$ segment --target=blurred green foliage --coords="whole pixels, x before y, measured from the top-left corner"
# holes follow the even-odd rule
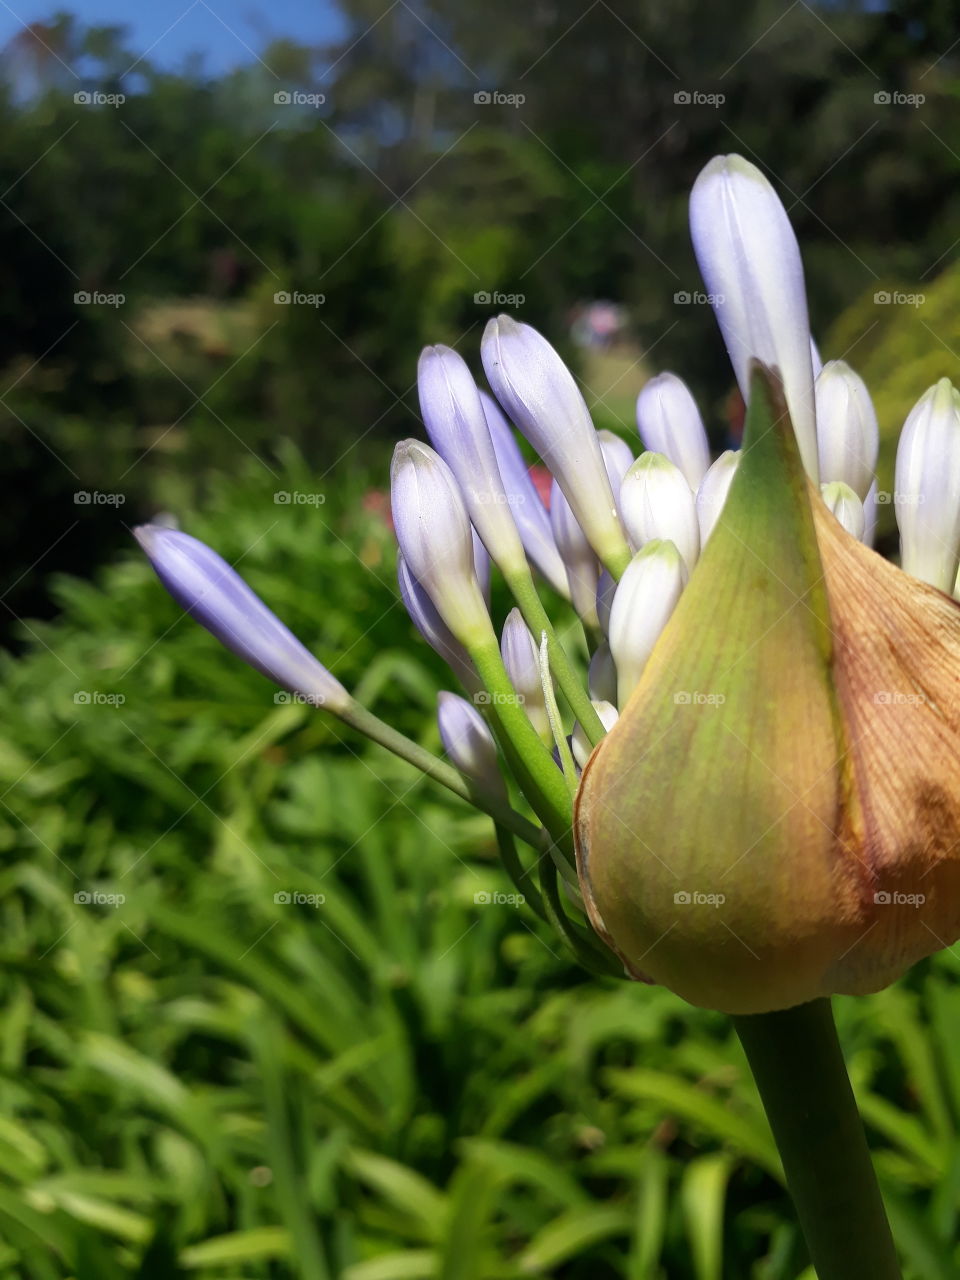
[[[23,657],[2,659],[0,770],[0,1092],[0,1278],[195,1277],[199,1280],[505,1280],[538,1274],[577,1280],[811,1280],[758,1097],[727,1019],[690,1008],[662,989],[584,979],[524,908],[476,902],[474,895],[506,890],[489,824],[382,751],[272,688],[180,613],[133,550],[89,582],[57,579],[58,621],[31,623]],[[406,622],[393,585],[392,541],[375,488],[383,472],[345,471],[326,489],[295,452],[285,451],[281,489],[324,496],[316,504],[274,503],[274,479],[251,461],[214,485],[185,527],[215,545],[364,702],[435,749],[434,705],[442,668]],[[960,967],[947,951],[880,996],[837,1002],[843,1039],[911,1280],[946,1280],[956,1274],[960,1170]]]

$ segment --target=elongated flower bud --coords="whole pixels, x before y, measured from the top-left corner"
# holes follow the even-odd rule
[[[475,527],[471,527],[474,556],[474,571],[484,600],[489,607],[491,585],[491,559]]]
[[[480,688],[480,682],[464,648],[454,637],[439,615],[427,594],[412,576],[401,552],[397,554],[397,576],[401,597],[408,614],[421,635],[455,673],[465,687],[474,692]]]
[[[636,554],[620,580],[611,608],[609,644],[617,672],[617,705],[623,709],[636,685],[660,635],[679,601],[687,577],[682,557],[672,542],[651,541]]]
[[[841,482],[833,482],[822,486],[822,498],[827,508],[837,519],[843,527],[852,537],[863,540],[865,524],[863,503],[851,487]]]
[[[564,561],[572,604],[581,618],[589,627],[597,627],[596,597],[600,571],[600,566],[594,551],[558,483],[555,479],[551,487],[550,516],[554,539]]]
[[[617,582],[608,571],[604,570],[600,576],[597,591],[596,608],[600,629],[605,636],[609,636],[609,629],[610,613],[617,586]]]
[[[455,475],[469,515],[487,551],[506,574],[525,565],[525,556],[503,482],[479,393],[465,361],[449,347],[436,346],[423,349],[418,366],[418,384],[421,412],[431,443]]]
[[[634,456],[628,444],[613,432],[606,430],[597,432],[606,469],[613,493],[619,509],[619,494],[623,480],[634,460]]]
[[[589,739],[578,720],[574,727],[571,739],[571,748],[574,759],[581,770],[585,767],[593,748]],[[611,702],[596,699],[592,704],[606,730],[612,729],[620,716],[616,708]]]
[[[710,467],[702,481],[696,495],[696,508],[700,534],[700,542],[701,550],[705,547],[723,508],[741,456],[739,451],[728,450],[721,454]]]
[[[922,396],[908,416],[899,441],[896,463],[895,498],[896,514],[901,536],[901,565],[906,572],[946,592],[953,591],[960,561],[960,395],[947,378],[943,378]]]
[[[521,700],[528,717],[544,743],[552,747],[553,737],[546,706],[541,677],[538,648],[518,609],[514,607],[507,616],[501,638],[501,655],[512,685]]]
[[[722,518],[617,723],[592,754],[578,786],[575,826],[580,883],[591,920],[633,973],[663,983],[694,1003],[739,1015],[782,1009],[836,993],[858,994],[879,990],[921,957],[960,937],[960,606],[939,591],[902,573],[845,532],[808,482],[775,380],[758,368],[748,412],[742,460]]]
[[[513,511],[514,519],[528,560],[555,591],[568,598],[569,589],[562,559],[554,541],[548,512],[532,479],[511,427],[496,402],[482,390],[480,396],[508,502]]]
[[[586,405],[574,379],[552,346],[534,329],[503,315],[488,322],[481,349],[485,373],[499,402],[554,475],[594,551],[610,570],[618,573],[629,555],[597,436]]]
[[[832,361],[825,364],[816,380],[815,391],[820,472],[823,482],[841,481],[852,489],[864,501],[875,476],[879,444],[879,428],[870,395],[862,379],[842,361]]]
[[[680,552],[689,571],[695,564],[700,550],[700,536],[695,497],[680,469],[661,453],[646,452],[629,469],[622,486],[620,497],[624,524],[633,544],[639,548],[656,539],[671,541]]]
[[[496,744],[490,731],[483,718],[473,705],[453,693],[442,691],[438,694],[438,725],[442,743],[448,756],[460,772],[477,783],[481,791],[498,798],[506,796],[506,787],[500,769]]]
[[[133,531],[159,578],[174,600],[226,647],[273,682],[315,704],[336,712],[350,704],[350,695],[322,664],[317,661],[220,555],[198,540],[178,530],[147,524]]]
[[[608,642],[603,642],[597,648],[591,658],[588,670],[588,690],[592,700],[615,704],[617,699],[617,672]]]
[[[680,469],[692,490],[696,490],[710,466],[710,454],[707,436],[698,407],[686,384],[673,373],[664,372],[649,380],[639,393],[636,408],[638,430],[646,450],[664,455]]]
[[[875,479],[864,502],[864,522],[865,526],[862,540],[869,548],[874,546],[876,530],[878,497],[878,484]]]
[[[754,357],[779,370],[805,468],[815,483],[819,476],[811,344],[802,264],[796,238],[780,199],[760,169],[738,155],[718,156],[708,163],[695,182],[690,199],[690,223],[695,253],[719,322],[724,341],[745,402],[750,392],[750,360]]]
[[[474,641],[489,634],[490,621],[476,575],[472,529],[455,477],[441,457],[432,449],[416,440],[405,440],[396,446],[391,467],[391,502],[397,540],[410,573],[428,595],[447,627],[457,640],[468,647]]]

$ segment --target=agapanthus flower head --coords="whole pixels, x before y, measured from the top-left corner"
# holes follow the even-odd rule
[[[877,420],[864,381],[842,361],[821,362],[809,331],[800,248],[774,187],[752,163],[730,155],[707,164],[690,197],[694,247],[747,410],[744,447],[711,460],[706,427],[690,389],[672,372],[652,376],[637,400],[641,457],[620,437],[596,430],[577,382],[547,338],[510,316],[491,320],[481,344],[482,364],[495,398],[478,388],[463,357],[444,345],[425,349],[418,369],[421,406],[430,445],[412,438],[397,445],[390,476],[401,597],[421,636],[445,659],[469,698],[441,692],[437,718],[446,761],[399,734],[358,705],[214,553],[183,534],[147,529],[140,538],[171,593],[228,647],[285,687],[323,693],[325,706],[493,817],[505,872],[588,969],[662,982],[694,1003],[742,1014],[782,1008],[832,993],[873,991],[960,934],[960,607],[952,598],[960,568],[960,395],[945,379],[921,396],[900,437],[895,496],[902,569],[870,551],[877,510]],[[532,481],[511,422],[553,474],[548,510]],[[490,597],[481,586],[491,563],[503,582]],[[490,616],[506,589],[516,604]]]

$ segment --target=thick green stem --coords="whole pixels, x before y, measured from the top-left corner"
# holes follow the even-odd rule
[[[467,649],[489,697],[489,709],[502,734],[502,744],[527,800],[536,811],[555,841],[568,843],[571,826],[571,800],[562,774],[534,729],[511,684],[492,632],[489,639]]]
[[[393,728],[357,703],[352,703],[348,708],[337,713],[345,723],[413,765],[427,775],[490,816],[500,825],[518,836],[539,852],[544,848],[545,832],[513,809],[507,802],[477,790],[457,770]]]
[[[819,1280],[901,1280],[901,1273],[863,1129],[836,1034],[830,1002],[824,998],[789,1010],[733,1018],[752,1070],[784,1165],[787,1183]]]

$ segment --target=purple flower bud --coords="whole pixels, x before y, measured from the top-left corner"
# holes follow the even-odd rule
[[[480,396],[508,502],[513,510],[514,517],[527,558],[554,590],[568,599],[569,589],[562,559],[554,541],[548,512],[533,481],[509,423],[492,397],[481,390]]]
[[[445,751],[460,772],[477,783],[482,791],[498,797],[506,797],[506,788],[499,766],[496,744],[488,727],[477,709],[461,697],[448,692],[439,692],[438,697],[438,726]]]
[[[199,540],[183,532],[150,523],[133,531],[159,578],[176,602],[226,647],[273,682],[335,712],[352,702],[346,690],[285,626],[222,557]]]
[[[398,552],[397,561],[397,575],[401,598],[410,617],[420,634],[455,673],[463,685],[472,692],[481,687],[475,671],[463,646],[456,640],[439,615],[427,594],[412,576],[402,554]]]
[[[673,373],[664,372],[649,380],[640,391],[636,406],[637,426],[646,450],[663,454],[680,469],[690,487],[696,490],[710,465],[710,454],[707,436],[697,404],[685,383]]]
[[[499,402],[553,473],[594,551],[611,571],[619,572],[630,556],[597,436],[584,399],[571,374],[551,345],[536,330],[505,315],[489,321],[480,347],[485,372]]]
[[[690,223],[694,249],[744,401],[750,398],[750,359],[756,358],[779,371],[787,404],[805,468],[815,483],[819,480],[813,365],[803,270],[798,244],[787,214],[771,184],[756,166],[737,155],[718,156],[708,163],[697,178],[690,197]]]
[[[521,699],[525,712],[544,743],[552,746],[553,738],[542,683],[538,648],[518,609],[514,607],[508,615],[503,628],[501,640],[501,652],[504,665],[514,689]]]
[[[425,347],[418,364],[418,389],[422,416],[432,444],[455,475],[469,515],[486,549],[505,574],[525,566],[525,555],[503,483],[480,396],[468,367],[460,355],[447,346]]]
[[[572,603],[584,623],[595,628],[599,625],[596,606],[599,577],[601,568],[593,549],[563,493],[556,478],[552,483],[550,516],[555,541],[562,555],[566,570]]]
[[[417,440],[404,440],[396,446],[391,467],[391,503],[398,544],[412,576],[426,592],[447,627],[459,642],[466,645],[489,636],[492,628],[476,574],[472,528],[457,482],[449,467],[433,449]]]

